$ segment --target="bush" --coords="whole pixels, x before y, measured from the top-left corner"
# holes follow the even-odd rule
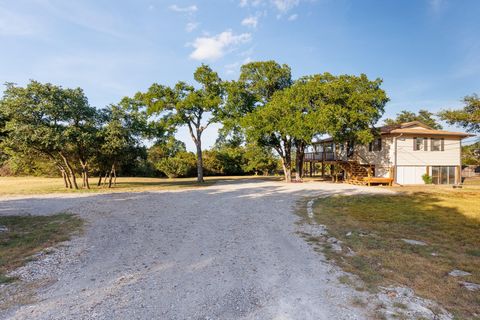
[[[194,176],[196,172],[196,158],[194,154],[189,152],[179,152],[173,157],[163,158],[155,163],[155,167],[160,171],[164,173],[167,177],[172,178],[183,177]]]
[[[425,184],[432,184],[433,182],[433,180],[431,176],[426,173],[423,176],[422,174],[422,178]]]

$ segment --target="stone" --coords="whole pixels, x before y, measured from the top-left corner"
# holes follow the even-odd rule
[[[455,269],[450,272],[449,271],[449,275],[455,277],[459,277],[470,276],[471,274],[471,273],[464,271],[456,269]]]
[[[480,290],[480,284],[473,283],[469,282],[460,282],[460,284],[468,290],[471,291],[476,291]]]
[[[406,243],[413,245],[425,246],[428,244],[422,241],[407,239],[400,239]]]
[[[0,225],[0,233],[8,232],[9,230],[6,226],[2,225]]]
[[[351,231],[345,234],[347,235],[345,236],[349,237],[353,234],[352,233]]]
[[[332,249],[333,250],[339,252],[343,251],[342,250],[341,243],[343,243],[339,240],[333,237],[331,237],[327,239],[327,241],[330,245]]]

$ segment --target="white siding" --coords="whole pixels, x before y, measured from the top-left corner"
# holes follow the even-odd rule
[[[428,150],[420,150],[414,151],[413,144],[413,136],[404,136],[397,139],[397,165],[414,165],[418,166],[422,165],[426,166],[437,165],[461,165],[461,160],[460,155],[461,145],[460,138],[444,137],[444,151],[431,151],[431,145],[430,136],[428,136]]]
[[[424,184],[422,177],[427,171],[426,166],[397,166],[396,175],[396,182],[403,185],[404,184]]]
[[[369,151],[368,145],[355,145],[355,152],[360,163],[365,164],[371,164],[375,165],[375,177],[389,177],[390,173],[390,169],[393,165],[393,156],[394,152],[393,147],[393,138],[389,136],[382,136],[382,151]]]

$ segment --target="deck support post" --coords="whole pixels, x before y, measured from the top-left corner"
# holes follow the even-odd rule
[[[321,164],[321,175],[323,179],[325,176],[325,165],[323,161]]]
[[[313,175],[313,162],[310,162],[310,166],[309,170],[310,172],[309,173],[311,178]]]

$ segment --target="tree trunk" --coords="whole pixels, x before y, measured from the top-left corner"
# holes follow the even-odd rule
[[[88,162],[83,162],[85,161],[80,160],[80,162],[82,169],[82,179],[83,179],[82,183],[82,187],[88,189],[90,189],[89,183],[88,166]]]
[[[198,137],[196,141],[197,157],[197,181],[198,183],[202,183],[204,182],[203,169],[203,158],[201,144],[200,136],[198,134]]]
[[[60,152],[60,155],[64,161],[66,166],[67,166],[68,170],[69,173],[72,178],[73,183],[73,187],[78,190],[78,185],[76,181],[76,177],[74,171],[72,167],[65,156]]]
[[[285,182],[289,183],[292,182],[291,169],[291,161],[289,161],[286,159],[282,157],[282,166],[284,173],[285,178]]]
[[[99,179],[97,185],[99,188],[101,186],[102,178],[102,172],[99,172]]]
[[[107,171],[104,177],[103,187],[106,187],[108,175],[109,175],[109,171]]]
[[[296,170],[296,175],[295,179],[298,183],[302,181],[303,173],[305,145],[306,144],[302,141],[298,141],[294,144],[296,144],[296,164],[295,162]]]
[[[109,178],[108,188],[111,188],[112,186],[113,176],[115,172],[115,163],[113,163],[110,171]]]

